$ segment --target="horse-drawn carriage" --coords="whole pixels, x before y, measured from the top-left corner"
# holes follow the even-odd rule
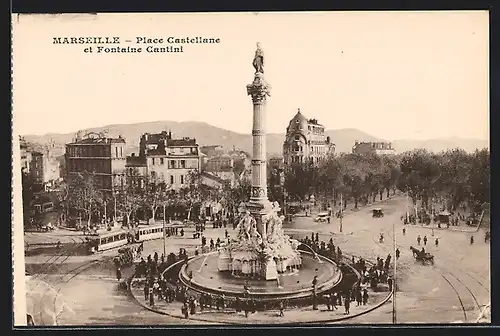
[[[422,250],[419,250],[415,248],[412,246],[410,246],[410,250],[411,250],[416,261],[418,261],[422,263],[422,264],[431,263],[433,266],[434,264],[434,257],[433,255]]]
[[[372,217],[377,218],[383,217],[384,215],[384,213],[382,209],[380,208],[375,208],[373,209],[372,210]]]

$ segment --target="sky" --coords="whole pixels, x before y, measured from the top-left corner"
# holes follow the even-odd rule
[[[245,86],[253,81],[252,63],[256,42],[260,42],[265,53],[265,78],[273,87],[267,103],[267,132],[282,133],[298,109],[308,118],[315,118],[328,129],[355,128],[377,137],[392,140],[454,137],[489,139],[489,41],[488,13],[484,11],[443,12],[347,12],[167,14],[29,15],[13,16],[13,90],[14,132],[20,134],[68,133],[81,129],[108,125],[166,120],[181,121],[202,121],[218,127],[242,133],[250,133],[252,126],[252,103]],[[196,36],[220,38],[220,44],[184,45],[184,53],[97,54],[84,52],[85,45],[53,45],[53,37],[69,37],[73,36],[117,36],[124,40],[143,36],[157,38]],[[122,47],[139,45],[122,43]]]

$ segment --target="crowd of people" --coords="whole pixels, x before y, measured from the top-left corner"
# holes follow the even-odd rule
[[[187,251],[181,248],[178,254],[171,253],[165,256],[156,252],[136,264],[134,277],[142,279],[145,301],[151,306],[155,306],[157,301],[162,301],[168,304],[176,301],[182,303],[181,310],[182,315],[187,319],[191,315],[211,309],[222,311],[229,309],[239,312],[244,312],[244,316],[260,311],[275,309],[279,311],[279,316],[283,316],[286,308],[297,303],[301,305],[312,305],[314,310],[318,309],[318,304],[324,304],[329,311],[337,310],[339,306],[344,308],[344,314],[350,314],[351,303],[359,306],[368,304],[369,297],[368,286],[375,287],[380,283],[385,283],[392,291],[392,279],[389,275],[391,255],[384,260],[377,257],[377,263],[373,265],[361,258],[356,261],[354,256],[350,258],[344,256],[340,246],[335,246],[332,238],[327,242],[319,240],[319,233],[313,233],[301,240],[301,249],[305,249],[326,257],[337,262],[344,274],[351,272],[348,263],[357,272],[346,282],[326,292],[317,293],[316,283],[317,279],[313,280],[313,291],[311,297],[300,302],[292,302],[285,300],[258,300],[255,295],[249,296],[250,288],[246,283],[240,296],[234,297],[226,297],[222,295],[205,293],[201,294],[192,292],[180,280],[177,276],[181,266],[189,260]],[[202,233],[205,229],[205,223],[197,225],[197,232],[200,232],[201,246],[195,248],[194,255],[216,250],[221,246],[224,240],[220,238],[208,240]],[[217,227],[224,227],[224,220],[215,221]],[[181,229],[172,228],[172,235],[179,235]],[[225,238],[229,240],[229,232],[225,230]],[[175,263],[179,264],[164,272]],[[342,278],[348,279],[349,275]]]
[[[393,280],[391,275],[391,262],[392,256],[389,254],[385,259],[377,257],[376,263],[372,265],[368,262],[361,258],[356,259],[353,255],[349,261],[350,265],[358,272],[359,276],[358,280],[353,283],[351,287],[336,287],[332,290],[325,293],[320,297],[315,297],[314,292],[312,300],[313,309],[317,309],[317,304],[322,302],[326,305],[328,310],[336,310],[338,306],[344,306],[344,314],[349,314],[351,302],[356,302],[356,306],[366,305],[369,297],[367,286],[374,288],[381,284],[387,284],[389,292],[393,290]],[[324,256],[341,264],[341,268],[349,258],[343,257],[341,248],[335,246],[331,237],[328,243],[319,240],[319,234],[312,233],[310,239],[307,235],[304,239],[301,239],[301,243],[311,248],[314,252]],[[399,249],[396,253],[399,258]]]

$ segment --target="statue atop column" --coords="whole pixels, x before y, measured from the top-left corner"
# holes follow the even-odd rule
[[[253,62],[253,66],[255,69],[255,73],[262,73],[263,75],[264,71],[263,67],[264,65],[264,53],[259,42],[257,42],[257,49],[256,49],[254,58]]]
[[[255,73],[254,80],[251,84],[247,85],[247,94],[252,96],[253,103],[260,103],[265,100],[267,96],[270,96],[271,87],[264,79],[264,68],[263,70],[264,62],[264,55],[263,51],[259,42],[257,42],[257,47],[253,61],[253,65],[255,69]]]

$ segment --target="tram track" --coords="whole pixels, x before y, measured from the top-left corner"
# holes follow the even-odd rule
[[[441,277],[446,281],[453,290],[455,293],[459,301],[464,318],[464,322],[468,321],[467,320],[467,313],[463,303],[462,298],[456,288],[451,282],[445,275],[441,273]]]
[[[444,266],[444,270],[440,270],[435,266],[433,267],[434,271],[438,273],[447,283],[452,289],[457,297],[460,304],[461,309],[464,316],[464,322],[467,322],[467,310],[465,302],[467,302],[467,296],[471,296],[469,297],[472,298],[473,304],[472,310],[477,310],[480,314],[482,307],[487,305],[481,305],[477,297],[477,291],[475,294],[469,285],[466,284],[463,279],[460,279],[458,275],[453,272],[450,268],[455,270],[467,276],[471,279],[476,283],[489,294],[490,290],[480,281],[469,272],[463,269],[452,264],[454,260],[445,257],[443,258],[448,266]],[[460,293],[459,287],[463,287],[468,294],[465,296]],[[388,236],[392,239],[393,237],[391,233],[393,231],[386,231]],[[453,278],[457,282],[454,286],[450,280]],[[398,248],[404,246],[396,244]],[[487,280],[478,275],[481,278],[486,281]]]

